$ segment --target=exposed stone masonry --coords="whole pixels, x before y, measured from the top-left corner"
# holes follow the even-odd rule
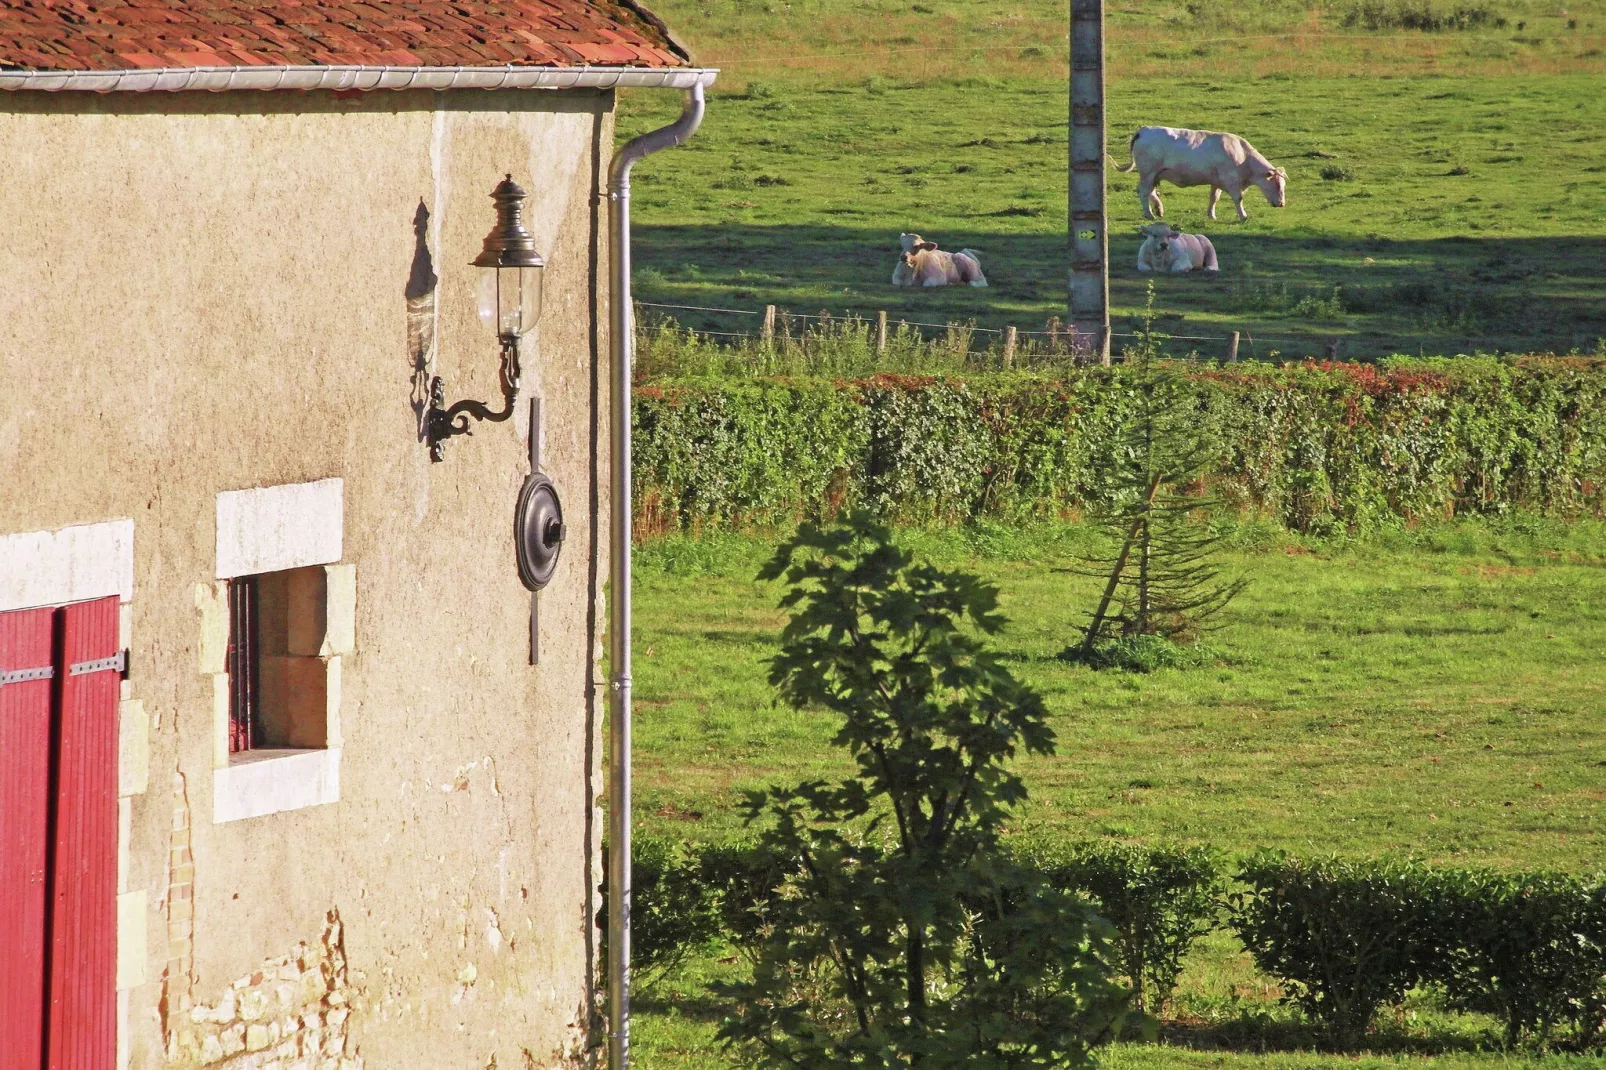
[[[255,972],[232,983],[213,1004],[167,1009],[168,1059],[170,1067],[216,1067],[225,1070],[362,1070],[363,1063],[346,1028],[355,991],[349,980],[343,945],[343,927],[337,910],[330,912],[320,941],[316,945],[300,944],[289,954],[265,961]]]

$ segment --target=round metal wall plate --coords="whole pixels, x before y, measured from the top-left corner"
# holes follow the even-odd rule
[[[537,472],[527,477],[519,494],[514,521],[514,534],[518,568],[521,581],[530,591],[539,591],[551,581],[556,568],[562,543],[566,535],[563,523],[562,510],[554,483],[546,474]]]

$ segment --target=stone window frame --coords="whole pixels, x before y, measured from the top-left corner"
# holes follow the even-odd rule
[[[337,802],[340,797],[341,722],[340,707],[342,661],[355,653],[355,565],[339,562],[343,552],[343,482],[339,478],[224,492],[217,495],[217,579],[197,586],[196,601],[201,627],[198,655],[200,673],[211,677],[213,714],[213,822],[221,824]],[[230,752],[229,599],[229,582],[240,577],[282,574],[295,589],[298,652],[283,667],[296,678],[301,743],[310,744]]]

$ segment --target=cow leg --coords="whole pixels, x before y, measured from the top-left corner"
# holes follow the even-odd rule
[[[1208,219],[1214,220],[1217,218],[1216,211],[1217,205],[1222,193],[1222,188],[1215,186],[1211,186],[1209,194],[1207,208]]]
[[[1137,194],[1140,206],[1140,210],[1146,219],[1154,219],[1153,204],[1159,200],[1154,191],[1154,182],[1146,176],[1140,178],[1137,190]]]
[[[1249,217],[1243,203],[1243,193],[1241,189],[1230,191],[1237,213],[1240,222],[1246,221]]]

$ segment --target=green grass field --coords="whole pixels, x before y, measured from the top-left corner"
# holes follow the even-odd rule
[[[1210,641],[1223,655],[1213,668],[1139,676],[1094,673],[1056,660],[1089,602],[1091,582],[1060,570],[1092,536],[1078,525],[909,532],[933,558],[981,571],[1000,585],[1013,624],[1003,640],[1019,672],[1048,696],[1060,753],[1021,766],[1033,796],[1014,829],[1019,835],[1211,843],[1236,854],[1264,844],[1302,852],[1408,852],[1443,862],[1594,870],[1606,863],[1606,525],[1505,521],[1396,533],[1360,542],[1310,542],[1245,524],[1228,559],[1254,582]],[[1222,257],[1222,274],[1156,279],[1160,328],[1213,357],[1226,331],[1243,331],[1246,357],[1304,356],[1339,338],[1345,355],[1599,349],[1606,321],[1606,1],[1489,0],[1474,29],[1439,32],[1368,26],[1352,0],[1108,0],[1111,163],[1125,163],[1127,134],[1144,123],[1238,131],[1291,173],[1289,207],[1275,211],[1251,191],[1248,223],[1204,219],[1204,191],[1161,186],[1173,224],[1210,234]],[[698,136],[636,170],[636,291],[641,301],[755,311],[763,307],[1033,330],[1063,312],[1066,173],[1066,3],[1038,0],[648,0],[721,78]],[[636,669],[637,816],[644,832],[704,840],[739,835],[741,790],[844,770],[827,720],[775,707],[764,674],[781,620],[777,589],[751,579],[772,544],[757,537],[653,540],[638,558]],[[1379,1026],[1368,1053],[1327,1054],[1227,934],[1213,933],[1197,949],[1156,1044],[1118,1044],[1100,1056],[1112,1070],[1374,1068],[1600,1067],[1600,1058],[1499,1051],[1493,1022],[1448,1014],[1425,992]],[[717,947],[639,992],[634,1027],[636,1058],[648,1070],[742,1066],[712,1041],[721,1012],[702,985],[740,965]],[[991,287],[915,293],[889,285],[899,231],[981,251]],[[1129,331],[1148,277],[1136,273],[1136,177],[1110,173],[1115,330]],[[669,93],[624,94],[621,137],[667,121],[678,105]],[[709,332],[756,332],[757,317],[681,311],[681,322]]]
[[[1161,5],[1116,5],[1111,17],[1110,136],[1112,163],[1125,163],[1129,131],[1148,123],[1238,131],[1290,172],[1289,206],[1277,211],[1251,190],[1248,223],[1204,217],[1205,191],[1162,186],[1170,222],[1213,237],[1224,271],[1157,279],[1163,328],[1210,356],[1230,329],[1247,333],[1245,356],[1303,355],[1339,338],[1343,355],[1597,349],[1606,330],[1606,101],[1600,93],[1602,5],[1573,9],[1574,30],[1554,10],[1505,5],[1509,26],[1485,33],[1345,32],[1339,18],[1265,0],[1244,5],[1257,19],[1220,26]],[[648,302],[753,310],[772,303],[798,314],[888,312],[894,319],[1036,330],[1064,308],[1066,170],[1062,5],[832,3],[750,4],[726,1],[662,7],[711,61],[731,59],[701,132],[681,150],[655,158],[637,171],[637,297]],[[903,230],[981,252],[991,286],[916,293],[889,284]],[[1135,271],[1140,215],[1133,175],[1110,173],[1112,296],[1118,331],[1128,330],[1148,277]],[[667,121],[677,104],[668,93],[627,96],[619,128],[627,134]],[[754,332],[757,317],[677,311],[682,322],[708,331]],[[910,62],[883,69],[886,53],[902,49]],[[788,57],[769,54],[786,37]]]
[[[1010,624],[1002,642],[1020,674],[1047,695],[1060,753],[1021,764],[1032,797],[1016,826],[1022,835],[1214,844],[1236,854],[1267,844],[1298,852],[1407,853],[1453,863],[1594,869],[1606,859],[1606,683],[1598,653],[1606,643],[1606,526],[1591,521],[1571,528],[1550,523],[1464,524],[1356,543],[1304,541],[1249,525],[1239,532],[1228,564],[1254,581],[1209,641],[1223,656],[1213,668],[1139,675],[1098,673],[1056,660],[1093,596],[1094,582],[1061,570],[1092,536],[1076,525],[916,532],[909,536],[934,559],[978,570],[1000,585]],[[848,766],[830,746],[832,722],[774,706],[764,673],[781,621],[777,587],[751,579],[771,544],[759,538],[728,536],[711,539],[670,538],[643,547],[637,578],[636,763],[640,826],[656,834],[704,840],[740,834],[739,792],[774,782],[843,773]],[[1440,1069],[1507,1065],[1505,1057],[1475,1052],[1492,1041],[1494,1026],[1445,1016],[1425,995],[1377,1038],[1389,1056],[1225,1055],[1209,1049],[1308,1049],[1316,1038],[1285,1011],[1230,937],[1215,933],[1198,950],[1163,1035],[1190,1054],[1142,1044],[1115,1049],[1107,1066],[1301,1067],[1427,1065]],[[705,975],[733,968],[715,955],[649,990],[637,1019],[643,1066],[731,1066],[710,1045],[718,1010],[699,994]]]

